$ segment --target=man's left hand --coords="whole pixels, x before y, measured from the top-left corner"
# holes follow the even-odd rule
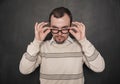
[[[70,29],[70,31],[69,31],[78,41],[84,39],[86,37],[85,34],[85,25],[83,23],[77,22],[73,22],[71,23],[75,25],[76,26],[71,26]]]

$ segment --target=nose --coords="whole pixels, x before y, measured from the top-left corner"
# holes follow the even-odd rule
[[[62,30],[59,30],[58,33],[58,35],[62,35]]]

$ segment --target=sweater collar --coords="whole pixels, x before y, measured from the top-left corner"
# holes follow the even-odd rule
[[[62,44],[69,44],[73,43],[73,39],[69,36],[68,37],[64,43]],[[53,38],[53,36],[51,40],[50,41],[51,46],[53,44],[58,44],[56,42]]]

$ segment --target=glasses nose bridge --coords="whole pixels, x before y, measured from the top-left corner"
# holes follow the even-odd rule
[[[58,34],[62,34],[62,30],[58,30]]]
[[[69,28],[65,28],[63,29],[59,27],[60,28],[56,27],[58,28],[52,28],[51,31],[53,34],[67,34],[69,32]]]

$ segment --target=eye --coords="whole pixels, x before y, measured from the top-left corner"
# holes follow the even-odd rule
[[[61,28],[63,29],[69,29],[69,26],[65,26],[63,27]]]
[[[66,31],[70,29],[67,27],[66,28],[62,28],[62,31]]]
[[[51,29],[54,31],[58,31],[58,29],[53,29],[55,28]]]

